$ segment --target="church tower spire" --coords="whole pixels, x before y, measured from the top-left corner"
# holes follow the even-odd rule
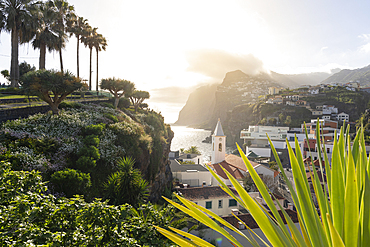
[[[211,164],[214,164],[219,163],[225,160],[226,139],[226,137],[224,134],[220,120],[219,118],[216,127],[212,136],[212,147]]]

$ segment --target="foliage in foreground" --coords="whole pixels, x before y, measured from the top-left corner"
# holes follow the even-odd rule
[[[71,199],[63,198],[58,198],[46,193],[47,188],[42,180],[38,171],[14,171],[10,169],[10,163],[0,162],[0,246],[129,246],[169,246],[168,240],[156,231],[154,224],[164,227],[175,224],[180,222],[173,221],[175,209],[170,205],[161,209],[151,204],[143,205],[136,209],[129,205],[111,206],[97,199],[88,204],[82,197],[75,197]]]
[[[224,183],[218,179],[223,189],[249,211],[270,243],[265,245],[281,246],[370,246],[370,213],[369,209],[370,203],[370,161],[366,153],[363,129],[359,129],[353,143],[350,140],[348,128],[345,135],[342,127],[339,138],[334,143],[331,164],[330,166],[328,160],[324,143],[320,143],[320,135],[317,133],[318,147],[323,147],[319,152],[319,160],[325,160],[325,167],[320,163],[321,173],[325,170],[327,181],[327,188],[321,185],[316,170],[312,170],[314,191],[317,199],[319,211],[315,206],[306,174],[306,170],[297,139],[295,143],[295,154],[292,147],[287,142],[295,185],[294,189],[284,171],[275,149],[270,141],[272,149],[286,183],[291,191],[293,200],[298,214],[300,229],[296,227],[285,211],[281,210],[287,223],[288,231],[271,198],[268,190],[240,148],[238,147],[240,153],[257,187],[270,209],[274,219],[255,201],[251,198],[238,181],[225,171],[240,197],[236,197]],[[230,229],[236,235],[240,235],[254,246],[259,246],[254,238],[246,235],[210,211],[178,196],[183,206],[169,200],[171,204],[223,235],[236,246],[243,246],[237,240],[220,225]],[[181,246],[214,246],[201,239],[188,233],[173,229],[176,233],[157,227],[161,233]],[[214,171],[210,170],[216,178],[218,178]],[[206,214],[210,215],[213,219],[209,218]]]

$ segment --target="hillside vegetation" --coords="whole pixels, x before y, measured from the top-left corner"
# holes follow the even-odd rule
[[[108,176],[117,170],[117,161],[122,157],[132,157],[135,161],[134,168],[139,169],[144,179],[150,183],[152,189],[150,199],[154,201],[158,200],[162,191],[171,185],[172,176],[166,167],[169,147],[173,134],[169,126],[165,125],[161,115],[153,111],[140,110],[136,115],[127,110],[126,112],[99,105],[84,105],[76,103],[70,104],[63,103],[64,108],[57,116],[50,113],[44,114],[37,114],[25,119],[20,119],[6,122],[0,132],[1,148],[0,160],[9,161],[12,165],[12,169],[19,170],[36,170],[40,171],[45,181],[49,181],[48,188],[51,193],[57,195],[71,196],[75,194],[83,194],[88,200],[97,197],[104,198],[105,193],[103,184],[107,181]]]

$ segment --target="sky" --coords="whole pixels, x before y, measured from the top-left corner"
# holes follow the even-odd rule
[[[360,68],[370,64],[370,1],[315,0],[307,1],[284,0],[157,0],[69,0],[70,4],[74,5],[77,15],[86,18],[92,27],[98,27],[98,32],[107,38],[108,43],[107,50],[99,53],[99,79],[113,77],[129,80],[135,83],[137,89],[150,91],[149,107],[162,113],[167,123],[175,122],[190,93],[198,86],[210,83],[221,83],[227,72],[239,69],[246,73],[271,70],[279,73],[292,74],[322,71],[328,72],[334,68]],[[76,74],[76,38],[71,36],[63,53],[64,67]],[[0,38],[0,70],[10,69],[10,34],[2,32]],[[25,61],[38,67],[39,50],[34,50],[30,44],[20,45],[20,55],[19,62]],[[80,45],[80,76],[88,80],[89,66],[89,50]],[[46,69],[60,69],[58,52],[47,54]],[[96,55],[94,51],[93,56],[93,89],[96,81]]]

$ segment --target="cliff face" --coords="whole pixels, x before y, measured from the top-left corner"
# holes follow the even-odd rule
[[[175,125],[191,126],[195,126],[203,124],[208,122],[213,112],[209,109],[213,109],[215,104],[215,93],[219,84],[213,84],[211,85],[203,86],[198,88],[190,94],[188,99],[185,105],[179,114],[178,120],[176,121]]]
[[[162,159],[161,159],[158,171],[151,183],[150,186],[151,187],[149,200],[153,202],[157,202],[161,197],[162,193],[165,189],[172,188],[172,183],[173,179],[172,172],[170,168],[170,162],[168,158],[169,156],[170,149],[171,143],[173,136],[174,136],[172,130],[168,137],[167,142],[163,143],[162,144]]]

